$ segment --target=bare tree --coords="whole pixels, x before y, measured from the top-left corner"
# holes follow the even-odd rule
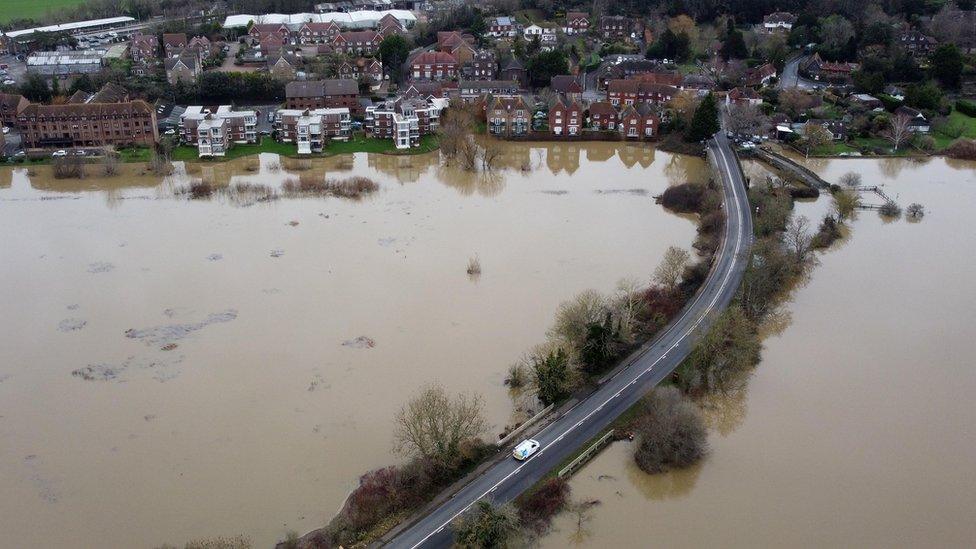
[[[888,127],[882,132],[882,136],[892,144],[896,152],[904,142],[911,138],[913,134],[910,124],[912,117],[904,113],[899,113],[889,120]]]
[[[637,464],[643,471],[653,474],[673,469],[688,467],[703,457],[707,449],[707,432],[703,421],[695,405],[683,396],[677,387],[657,387],[643,399],[642,415],[638,422],[638,442],[634,457]]]
[[[113,176],[117,174],[119,169],[119,160],[115,153],[107,150],[101,160],[102,172],[104,176]]]
[[[466,135],[457,145],[457,152],[461,167],[467,171],[476,171],[478,162],[479,150],[477,145],[471,135]]]
[[[927,30],[941,42],[945,42],[958,43],[963,34],[966,30],[966,23],[967,19],[954,2],[948,2],[932,17]]]
[[[791,217],[784,233],[783,238],[785,244],[793,256],[795,264],[799,266],[805,265],[809,261],[812,248],[812,235],[810,229],[810,220],[805,216],[801,215]]]
[[[798,88],[790,88],[780,92],[778,97],[780,106],[793,116],[799,115],[813,106],[815,101],[812,95]]]
[[[832,141],[831,133],[820,124],[808,121],[804,126],[802,142],[805,148],[807,158],[812,150],[828,144]]]
[[[821,29],[820,33],[824,46],[831,49],[838,49],[846,46],[848,42],[854,35],[854,27],[847,19],[840,15],[835,14],[827,17],[821,21]]]
[[[769,118],[764,115],[755,105],[741,104],[733,104],[728,109],[728,125],[729,129],[736,133],[750,136],[757,135],[761,135],[765,130],[769,123]]]
[[[653,277],[655,282],[659,284],[669,291],[673,291],[676,287],[679,280],[690,258],[689,251],[671,245],[665,253],[664,257],[659,265],[656,269]]]
[[[488,427],[483,415],[483,400],[480,395],[460,393],[452,399],[440,385],[431,385],[421,390],[419,394],[408,401],[396,416],[396,425],[394,434],[395,450],[404,454],[420,456],[440,463],[448,463],[456,459],[459,447],[463,441],[479,437]]]
[[[906,212],[906,216],[911,219],[918,220],[925,216],[925,211],[924,206],[918,203],[913,203],[908,206]]]
[[[861,175],[855,172],[848,172],[843,174],[839,179],[840,184],[846,187],[857,187],[861,185],[862,179]]]
[[[493,138],[489,138],[484,141],[482,149],[482,169],[490,171],[493,169],[495,164],[501,157],[503,150],[500,142]]]
[[[647,303],[644,297],[644,293],[638,281],[631,279],[623,279],[618,282],[616,291],[611,300],[610,306],[617,321],[621,340],[628,343],[635,341],[639,324],[639,320],[647,310]]]

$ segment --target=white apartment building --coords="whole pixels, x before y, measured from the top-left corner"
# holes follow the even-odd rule
[[[346,140],[351,134],[351,116],[348,108],[321,108],[313,110],[283,109],[276,112],[275,123],[281,142],[292,142],[296,144],[298,154],[309,154],[322,151],[326,140],[331,139]]]

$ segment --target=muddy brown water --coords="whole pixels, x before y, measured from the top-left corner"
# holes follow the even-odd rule
[[[807,163],[830,182],[851,170],[862,174],[865,185],[884,185],[885,192],[904,206],[916,201],[929,211],[921,223],[882,220],[875,212],[860,212],[849,238],[822,256],[808,283],[795,291],[780,332],[766,339],[763,359],[744,391],[717,401],[708,459],[690,470],[655,476],[644,475],[632,463],[632,448],[626,444],[613,445],[570,481],[576,498],[601,500],[580,533],[574,516],[562,515],[542,546],[629,547],[976,547],[976,408],[971,401],[976,388],[976,288],[976,247],[971,224],[976,206],[976,163],[934,158],[924,162],[901,160],[840,159]],[[797,205],[798,212],[818,221],[830,202],[826,197]],[[880,198],[865,194],[865,202],[881,204]]]
[[[695,237],[695,221],[667,213],[652,200],[670,184],[705,177],[701,159],[675,156],[638,145],[600,143],[509,146],[499,171],[482,177],[440,166],[436,155],[401,157],[359,154],[297,165],[270,155],[227,163],[178,165],[176,174],[161,180],[130,165],[118,177],[54,180],[47,168],[0,169],[0,309],[0,547],[147,547],[211,536],[248,535],[257,547],[267,547],[291,530],[304,533],[331,518],[361,473],[392,462],[392,417],[405,400],[426,383],[439,382],[449,389],[482,392],[493,435],[507,422],[513,404],[502,382],[508,365],[544,337],[559,303],[590,287],[610,292],[623,276],[647,280],[668,245],[688,247]],[[201,179],[219,188],[247,183],[279,185],[284,177],[303,173],[371,176],[382,185],[379,194],[360,201],[313,197],[262,202],[222,194],[207,201],[174,197],[174,191]],[[484,270],[476,280],[465,274],[468,258],[477,254]]]

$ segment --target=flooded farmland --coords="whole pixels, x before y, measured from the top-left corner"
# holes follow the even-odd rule
[[[474,175],[441,166],[436,155],[401,157],[361,154],[294,164],[271,155],[226,163],[178,165],[175,175],[159,179],[130,164],[116,177],[55,180],[47,168],[0,169],[0,230],[4,239],[0,277],[0,523],[4,546],[148,547],[202,537],[243,535],[265,548],[291,530],[303,532],[326,523],[363,471],[392,462],[392,415],[408,397],[426,383],[483,393],[494,435],[508,420],[513,405],[502,382],[508,365],[543,338],[558,304],[587,288],[610,290],[625,276],[646,280],[669,245],[689,247],[696,233],[693,219],[668,214],[652,198],[670,184],[705,178],[701,159],[675,156],[640,145],[597,143],[508,147],[500,171]],[[335,198],[265,198],[246,190],[260,184],[274,187],[303,172],[333,177],[364,175],[380,183],[380,191],[359,201]],[[194,181],[230,191],[195,200],[182,193]],[[470,257],[480,258],[483,274],[474,278],[465,272]]]
[[[718,402],[710,421],[710,455],[696,467],[675,473],[648,477],[634,465],[629,444],[614,444],[572,479],[573,498],[600,501],[580,529],[576,516],[561,515],[543,547],[665,547],[976,547],[976,430],[976,408],[971,401],[976,388],[976,287],[976,242],[972,237],[972,217],[976,207],[976,163],[937,158],[926,161],[853,159],[808,161],[807,165],[831,182],[850,170],[861,174],[865,185],[883,185],[883,191],[904,207],[915,201],[924,205],[928,214],[919,222],[881,220],[876,212],[860,212],[848,237],[823,254],[808,283],[796,290],[784,309],[789,313],[764,342],[763,359],[744,391]],[[817,222],[829,206],[829,198],[798,204],[797,211]],[[865,194],[864,202],[880,204],[880,197]]]

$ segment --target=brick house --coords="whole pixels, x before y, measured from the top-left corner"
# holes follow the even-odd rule
[[[4,127],[16,127],[18,123],[18,116],[21,111],[31,103],[24,96],[17,94],[0,93],[0,121]]]
[[[130,54],[134,63],[145,65],[151,65],[158,61],[159,57],[159,38],[155,35],[148,35],[139,33],[132,36],[130,44]]]
[[[527,134],[531,126],[531,111],[522,96],[508,97],[498,97],[488,96],[485,105],[485,114],[488,131],[493,135],[504,136],[519,136]]]
[[[769,62],[761,66],[750,69],[746,71],[745,80],[747,86],[758,87],[766,85],[774,78],[778,75],[775,66]]]
[[[282,43],[286,43],[290,42],[291,32],[289,28],[283,24],[253,24],[249,32],[249,35],[254,43],[260,43],[266,36],[274,36]]]
[[[301,59],[294,55],[283,52],[279,50],[279,53],[274,56],[268,58],[267,65],[268,72],[277,79],[290,81],[295,79],[301,64]]]
[[[762,25],[763,29],[766,33],[789,33],[797,19],[797,16],[787,12],[775,12],[764,16]]]
[[[187,49],[196,49],[199,53],[202,59],[205,59],[209,57],[213,54],[213,44],[206,36],[196,36],[191,38],[187,44]]]
[[[589,107],[589,126],[593,129],[603,131],[616,131],[619,123],[619,115],[617,109],[607,101],[593,102]]]
[[[486,80],[495,79],[498,67],[496,56],[494,50],[486,49],[478,49],[475,53],[473,58],[461,66],[461,75],[467,79],[481,79]]]
[[[569,11],[566,15],[565,22],[563,28],[563,32],[568,35],[585,33],[589,30],[590,22],[589,15],[584,12],[578,11]]]
[[[325,108],[310,110],[297,110],[281,109],[276,112],[275,125],[279,140],[296,144],[298,154],[309,154],[315,152],[321,152],[327,140],[332,139],[346,140],[351,134],[351,118],[349,110],[345,108]]]
[[[527,72],[523,65],[515,57],[511,57],[503,63],[499,73],[499,77],[501,80],[514,81],[520,85],[524,86],[527,81]]]
[[[477,42],[473,35],[456,31],[438,31],[436,35],[437,39],[435,50],[451,53],[461,44],[465,44],[472,46]]]
[[[657,136],[660,126],[660,119],[657,115],[653,106],[648,103],[638,103],[625,106],[621,111],[619,115],[619,128],[622,135],[626,138],[647,138]]]
[[[341,29],[338,24],[333,21],[327,22],[306,22],[298,29],[298,42],[303,45],[322,44],[331,44],[337,36],[341,33]]]
[[[285,108],[304,110],[326,108],[348,108],[353,115],[362,111],[358,100],[359,90],[356,82],[348,79],[327,79],[315,81],[294,81],[287,84],[285,90],[286,97]]]
[[[643,102],[659,104],[668,102],[681,91],[676,87],[670,85],[631,79],[611,80],[607,87],[607,100],[614,106],[623,106]]]
[[[377,26],[377,30],[385,37],[395,34],[401,34],[407,32],[402,22],[392,14],[388,13],[379,20]]]
[[[517,25],[512,17],[504,16],[499,16],[491,19],[488,26],[488,35],[496,38],[507,37],[515,37],[517,33]]]
[[[109,145],[119,146],[126,145],[153,146],[158,139],[155,107],[141,100],[116,103],[69,103],[53,105],[29,104],[23,108],[17,118],[25,148],[100,146]]]
[[[344,53],[348,55],[369,56],[376,54],[380,44],[383,40],[383,35],[378,32],[371,30],[365,31],[354,31],[342,32],[335,36],[331,44],[337,53]]]
[[[600,19],[600,34],[605,38],[622,38],[629,35],[629,29],[631,25],[631,19],[624,16],[605,16]]]
[[[383,79],[383,67],[379,60],[372,58],[360,57],[352,61],[345,61],[341,63],[338,69],[338,75],[340,79],[365,80],[373,84],[379,84]]]
[[[397,149],[404,149],[414,146],[418,146],[422,136],[435,133],[439,127],[440,114],[445,104],[442,100],[431,100],[397,98],[366,107],[365,128],[367,136],[383,139],[392,139]]]
[[[571,100],[565,97],[560,97],[554,100],[550,108],[548,117],[549,123],[549,130],[555,136],[575,136],[580,134],[583,126],[583,110],[579,103]]]
[[[187,47],[188,41],[187,35],[184,33],[164,33],[162,36],[162,40],[165,53],[167,57],[174,55],[174,50],[181,50]]]
[[[563,94],[571,100],[577,102],[581,101],[583,89],[578,78],[571,75],[555,75],[551,77],[550,86],[550,90],[559,94]]]
[[[199,57],[195,55],[189,54],[165,59],[164,64],[168,82],[173,85],[180,81],[187,83],[195,82],[197,77],[203,71]]]
[[[751,88],[743,87],[736,87],[729,91],[726,96],[726,105],[732,105],[730,104],[757,106],[762,103],[762,98],[758,92]]]
[[[426,51],[415,56],[410,62],[410,74],[413,79],[433,80],[438,81],[455,79],[458,75],[458,60],[451,54],[441,51]]]

